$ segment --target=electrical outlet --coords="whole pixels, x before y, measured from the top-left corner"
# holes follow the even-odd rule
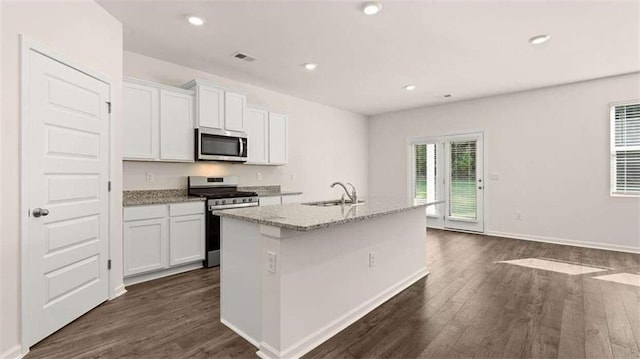
[[[259,182],[260,181],[262,180],[262,173],[258,172],[257,174],[256,172],[256,178]]]
[[[491,173],[490,175],[490,179],[493,180],[498,180],[500,179],[500,175],[497,173]]]
[[[294,179],[294,174],[292,173],[290,173],[290,180],[293,181]]]
[[[268,272],[273,273],[277,272],[276,271],[276,253],[272,252],[267,252],[267,266]]]
[[[146,175],[146,182],[150,182],[154,181],[154,177],[153,173],[147,172]]]
[[[369,252],[369,267],[374,267],[375,265],[375,252],[371,251],[373,252]]]
[[[517,220],[521,220],[523,219],[522,212],[518,211],[516,213],[516,218]]]

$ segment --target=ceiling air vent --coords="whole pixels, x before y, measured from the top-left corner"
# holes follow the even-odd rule
[[[256,60],[256,58],[252,56],[246,54],[244,53],[238,52],[233,55],[233,57],[248,62],[252,62]]]

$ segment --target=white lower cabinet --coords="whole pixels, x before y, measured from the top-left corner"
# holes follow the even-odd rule
[[[163,218],[157,219],[138,220],[124,223],[124,246],[123,250],[124,260],[124,277],[165,269],[168,265],[168,220]]]
[[[260,197],[259,202],[260,206],[278,205],[283,204],[287,204],[302,203],[302,195],[284,195],[282,196],[276,196]]]
[[[280,205],[281,203],[281,197],[279,196],[271,196],[267,197],[259,197],[259,205],[261,206]]]
[[[199,264],[205,258],[205,210],[203,201],[177,204],[125,207],[123,212],[124,228],[123,269],[125,279],[144,275],[143,280],[125,281],[125,284],[158,278],[167,275],[177,273],[176,268],[189,264]]]
[[[302,201],[302,195],[286,195],[281,197],[282,199],[282,204],[292,204],[301,203]]]
[[[169,264],[173,266],[198,261],[204,259],[205,251],[205,220],[203,215],[189,215],[187,216],[171,217],[170,222],[170,254]]]

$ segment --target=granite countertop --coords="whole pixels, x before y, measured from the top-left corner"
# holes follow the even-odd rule
[[[380,216],[407,211],[417,208],[439,203],[441,202],[417,202],[412,199],[383,197],[365,198],[363,203],[355,206],[345,205],[339,205],[326,207],[322,206],[313,206],[301,204],[292,204],[224,210],[214,212],[216,215],[249,221],[265,225],[298,231],[309,231],[346,223],[364,220]]]
[[[259,197],[268,197],[281,196],[296,195],[300,195],[304,192],[288,191],[282,191],[280,185],[270,185],[266,186],[239,186],[237,190],[246,191],[257,192]]]
[[[186,202],[206,201],[206,198],[201,197],[187,196],[187,189],[164,189],[162,190],[147,190],[123,191],[123,207],[148,205],[177,203]]]

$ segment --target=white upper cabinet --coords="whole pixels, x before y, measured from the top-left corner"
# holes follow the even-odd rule
[[[194,155],[193,102],[193,95],[161,89],[160,110],[160,159],[164,160],[187,161],[194,161]]]
[[[287,122],[288,120],[286,115],[269,112],[269,164],[286,164],[288,161],[288,127]],[[250,141],[248,146],[251,146]]]
[[[195,110],[196,116],[195,127],[205,127],[225,130],[230,131],[245,131],[246,104],[247,100],[246,95],[238,92],[220,87],[213,83],[203,80],[192,80],[183,86],[183,88],[195,91]]]
[[[158,152],[159,114],[159,90],[155,87],[134,83],[125,82],[123,88],[123,157],[127,159],[150,160],[155,159]]]
[[[196,91],[196,127],[206,127],[220,129],[224,129],[225,101],[225,93],[223,89],[206,85],[199,85],[192,89]]]
[[[268,131],[268,112],[263,110],[247,108],[246,129],[248,140],[248,164],[267,164],[269,160]]]
[[[181,162],[194,162],[194,136],[193,127],[194,119],[193,92],[179,88],[175,88],[142,80],[127,78],[124,83],[123,115],[124,119],[123,138],[123,159],[129,160]]]
[[[246,101],[246,95],[227,91],[225,94],[225,130],[232,131],[238,131],[242,132],[245,131],[245,123]]]

